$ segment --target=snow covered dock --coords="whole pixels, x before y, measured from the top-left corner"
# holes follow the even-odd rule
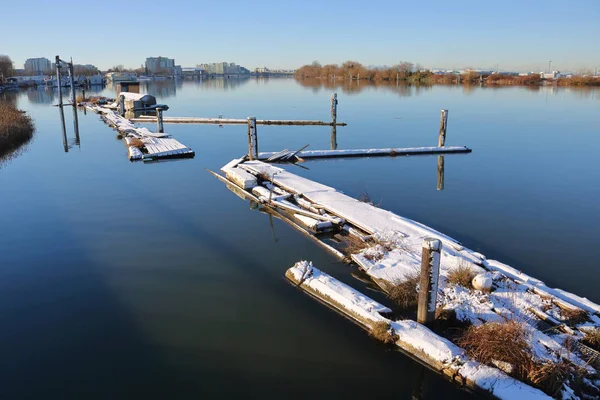
[[[151,160],[181,158],[189,158],[194,157],[195,153],[192,149],[184,145],[175,139],[171,138],[169,134],[152,132],[146,128],[137,127],[130,121],[109,108],[85,102],[84,107],[93,112],[100,114],[102,118],[109,126],[113,127],[123,135],[128,149],[128,156],[131,161],[138,160]]]
[[[296,175],[274,165],[258,161],[247,161],[243,158],[229,163],[222,169],[226,175],[223,180],[254,201],[282,216],[283,220],[303,231],[339,257],[351,258],[372,280],[386,292],[399,283],[405,282],[420,271],[422,244],[425,237],[441,240],[440,274],[437,289],[437,309],[455,312],[457,319],[475,326],[495,322],[518,321],[526,327],[536,361],[556,363],[563,360],[597,375],[600,362],[598,352],[584,345],[585,334],[600,330],[600,306],[587,299],[559,289],[550,288],[541,281],[522,272],[525,268],[515,268],[494,260],[488,260],[484,255],[464,247],[460,242],[429,227],[345,195],[333,188]],[[475,274],[481,274],[493,282],[492,291],[485,292],[451,282],[450,275],[459,268],[465,268]],[[502,372],[494,367],[475,366],[470,360],[462,368],[473,368],[469,373],[481,388],[494,383]],[[302,289],[311,288],[312,295],[331,305],[328,299],[335,299],[335,295],[303,282]],[[349,251],[336,246],[330,239],[332,233],[336,243],[353,238],[364,244]],[[393,325],[403,331],[413,332],[421,326],[412,321],[406,322],[411,328]],[[430,332],[428,341],[444,339]],[[597,391],[600,380],[589,383]],[[298,284],[302,279],[290,278],[291,271],[287,277]],[[361,325],[365,325],[369,318],[363,315]],[[421,354],[431,351],[423,348]],[[438,364],[434,368],[442,371]]]
[[[378,323],[387,323],[397,338],[395,343],[402,351],[434,369],[441,372],[457,382],[477,391],[482,391],[500,399],[551,399],[546,394],[511,377],[499,370],[482,364],[468,357],[462,349],[422,325],[410,320],[395,321],[387,317],[391,310],[314,267],[308,261],[300,261],[286,271],[286,277],[293,283],[314,297],[325,303],[369,331]]]

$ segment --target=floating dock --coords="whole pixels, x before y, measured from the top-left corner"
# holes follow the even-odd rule
[[[112,109],[98,105],[87,103],[82,104],[87,109],[95,113],[100,114],[103,121],[123,135],[128,148],[128,156],[131,161],[142,160],[146,161],[164,159],[191,158],[195,156],[195,152],[175,139],[171,138],[169,134],[152,132],[146,128],[136,126],[129,120],[121,116]]]
[[[340,258],[350,259],[362,270],[386,293],[396,285],[405,282],[421,270],[422,243],[426,239],[433,238],[441,243],[439,258],[439,277],[434,287],[437,309],[454,312],[457,319],[474,326],[518,320],[526,327],[536,362],[547,363],[563,360],[594,376],[600,369],[599,353],[582,342],[588,333],[600,330],[600,306],[587,299],[559,289],[549,288],[541,281],[496,260],[488,260],[484,255],[464,247],[460,242],[432,228],[345,195],[333,188],[296,175],[274,165],[257,160],[249,161],[243,158],[229,162],[222,170],[225,174],[221,179],[234,188],[237,195],[251,200],[269,212],[274,213]],[[478,387],[500,398],[538,398],[542,393],[522,383],[504,385],[504,374],[498,367],[477,365],[465,360],[458,369],[463,384]],[[453,352],[462,350],[442,337],[413,321],[391,321],[391,325],[397,332],[409,332],[406,341],[414,335],[428,338],[426,342],[453,349],[442,362],[435,354],[439,346],[416,348],[409,343],[399,346],[428,366],[447,375],[447,367],[453,374],[458,371],[452,367]],[[450,282],[450,274],[459,268],[464,268],[493,282],[493,288],[490,293],[465,287]],[[331,294],[312,290],[309,294],[330,305]],[[306,290],[306,280],[297,278],[299,274],[290,272],[286,276]],[[529,394],[524,397],[509,388],[524,390]],[[362,244],[354,249],[345,245],[357,241]],[[593,380],[589,382],[592,392],[599,389]],[[337,310],[350,317],[348,311],[334,305]],[[369,321],[358,321],[364,328]],[[501,387],[495,387],[493,382],[500,382]]]

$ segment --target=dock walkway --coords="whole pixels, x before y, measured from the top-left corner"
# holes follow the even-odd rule
[[[152,132],[146,128],[137,126],[129,120],[121,116],[116,112],[109,108],[87,103],[83,107],[93,112],[100,114],[103,120],[108,124],[113,127],[123,135],[128,148],[128,156],[131,161],[138,160],[150,160],[180,158],[189,158],[194,157],[195,153],[192,149],[186,146],[175,139],[171,138],[169,134]]]

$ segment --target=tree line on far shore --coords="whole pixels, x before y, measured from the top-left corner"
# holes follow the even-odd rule
[[[347,79],[377,82],[400,82],[412,84],[478,84],[483,82],[487,85],[540,85],[544,79],[538,74],[519,76],[491,73],[484,74],[474,71],[461,74],[449,73],[434,73],[417,64],[415,65],[409,62],[402,62],[390,67],[366,67],[357,61],[347,61],[340,65],[336,64],[322,65],[316,61],[296,70],[294,77],[299,80],[310,79],[343,80]],[[568,78],[563,77],[553,80],[557,85],[568,86],[600,86],[600,78],[589,76],[575,76]]]

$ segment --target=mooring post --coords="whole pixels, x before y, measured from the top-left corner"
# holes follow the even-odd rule
[[[438,281],[439,277],[440,256],[442,244],[440,240],[432,238],[425,238],[422,245],[422,256],[420,280],[420,286],[418,300],[417,322],[430,327],[435,320],[435,316],[437,296]]]
[[[438,143],[438,147],[444,147],[446,139],[447,124],[448,118],[448,110],[442,108],[441,113],[440,125]]]
[[[248,157],[252,160],[258,159],[258,144],[256,124],[256,117],[248,117]]]
[[[338,145],[337,142],[337,128],[335,124],[331,126],[333,127],[332,128],[330,140],[330,149],[333,150],[337,150]]]
[[[163,109],[159,107],[158,109],[157,107],[157,129],[159,133],[164,133],[163,116]]]
[[[444,156],[440,155],[438,156],[437,173],[437,191],[444,190],[444,179],[445,167]]]
[[[55,59],[56,70],[57,76],[57,81],[59,97],[59,106],[61,107],[63,106],[62,91],[61,75],[60,70],[61,66],[60,61],[61,63],[59,56],[57,55]]]
[[[82,88],[82,95],[84,103],[86,101],[85,92],[85,88]]]
[[[125,115],[125,99],[124,95],[120,95],[119,98],[119,112],[122,117]]]
[[[337,120],[337,106],[338,102],[337,97],[337,93],[333,93],[331,96],[331,112],[332,124],[335,125]]]
[[[75,100],[76,100],[75,94],[74,77],[74,70],[72,60],[71,58],[71,62],[68,65],[69,74],[70,78],[71,98],[71,102],[73,106],[76,106]]]

